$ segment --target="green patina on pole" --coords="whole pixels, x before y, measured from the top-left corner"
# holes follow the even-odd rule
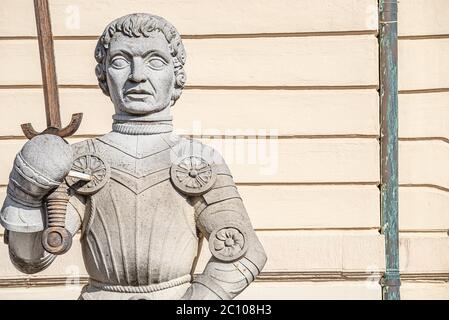
[[[379,0],[379,30],[380,64],[380,109],[381,115],[380,119],[381,169],[381,218],[382,232],[385,236],[386,271],[381,281],[383,300],[400,300],[399,245],[398,222],[398,87],[397,18],[397,0]]]

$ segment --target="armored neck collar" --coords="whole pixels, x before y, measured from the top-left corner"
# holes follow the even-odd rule
[[[155,115],[140,116],[120,114],[116,114],[111,118],[113,118],[112,131],[123,134],[132,135],[147,135],[164,133],[168,133],[173,131],[172,116],[153,116]]]

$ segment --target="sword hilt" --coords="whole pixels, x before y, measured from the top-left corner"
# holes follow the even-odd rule
[[[72,115],[71,120],[69,124],[65,127],[61,129],[57,127],[49,127],[40,133],[36,131],[30,123],[22,124],[21,127],[24,134],[29,140],[36,136],[40,134],[53,134],[63,138],[73,135],[78,129],[81,123],[83,115],[82,113],[77,113]]]
[[[63,182],[59,187],[48,196],[46,200],[47,218],[47,226],[42,235],[42,244],[45,250],[51,254],[60,255],[65,253],[70,249],[72,242],[72,236],[69,231],[65,227],[65,222],[67,206],[69,201],[68,186]]]

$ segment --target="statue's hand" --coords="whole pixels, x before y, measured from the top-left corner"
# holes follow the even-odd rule
[[[25,143],[21,151],[17,154],[12,171],[10,175],[6,198],[0,213],[0,223],[8,230],[18,232],[35,232],[43,230],[45,224],[42,216],[43,198],[59,186],[71,168],[73,160],[72,150],[69,144],[58,136],[45,134],[37,136]]]
[[[37,136],[25,143],[22,149],[15,158],[13,171],[11,172],[9,185],[14,189],[21,189],[16,195],[19,199],[26,202],[26,197],[21,199],[21,193],[24,193],[37,200],[41,199],[60,184],[71,169],[73,158],[72,150],[69,144],[61,138],[55,135],[44,134]]]

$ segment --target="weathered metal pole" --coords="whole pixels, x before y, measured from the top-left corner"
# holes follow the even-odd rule
[[[380,58],[380,108],[381,115],[380,120],[381,168],[381,218],[382,232],[385,236],[386,270],[381,282],[382,288],[382,295],[384,300],[400,300],[399,245],[398,220],[398,82],[397,21],[397,0],[379,0],[379,36]]]

